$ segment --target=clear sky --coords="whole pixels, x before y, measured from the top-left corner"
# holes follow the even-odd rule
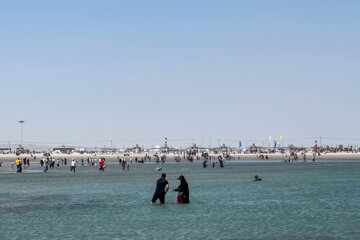
[[[0,130],[0,143],[8,141],[19,141],[20,131],[18,120],[24,119],[24,142],[64,143],[75,142],[90,145],[105,145],[100,141],[112,139],[117,146],[137,144],[149,146],[163,143],[164,135],[168,136],[170,145],[191,144],[192,138],[199,139],[204,135],[205,145],[217,145],[217,139],[234,140],[233,145],[238,145],[235,140],[279,138],[280,133],[287,139],[294,139],[295,145],[308,137],[321,136],[355,139],[349,140],[323,139],[330,143],[360,143],[359,113],[360,63],[360,1],[311,0],[307,1],[140,1],[72,1],[25,1],[1,0],[0,5],[0,101],[1,107]]]

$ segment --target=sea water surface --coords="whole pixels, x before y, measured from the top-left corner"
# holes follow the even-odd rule
[[[96,167],[86,166],[78,166],[76,173],[70,172],[68,165],[43,173],[39,165],[35,164],[24,170],[24,174],[4,173],[11,168],[4,165],[0,171],[0,210],[0,239],[360,239],[360,161],[333,161],[329,162],[301,163],[261,162],[227,162],[223,168],[209,166],[204,169],[201,163],[165,163],[161,172],[155,171],[156,164],[132,164],[129,171],[123,171],[118,164],[108,164],[104,172],[99,173]],[[166,172],[171,189],[179,186],[178,175],[184,175],[188,182],[190,190],[190,205],[175,205],[176,192],[168,192],[165,205],[150,204],[156,182],[162,172]],[[253,178],[257,173],[264,181],[254,183]]]

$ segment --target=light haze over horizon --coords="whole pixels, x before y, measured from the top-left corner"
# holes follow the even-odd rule
[[[0,71],[1,89],[0,98],[2,114],[0,122],[0,144],[5,144],[9,141],[19,141],[20,131],[18,120],[25,120],[23,133],[25,143],[96,145],[108,145],[111,138],[115,146],[132,145],[136,143],[146,146],[163,144],[164,135],[169,138],[169,145],[178,146],[192,143],[193,137],[199,145],[203,136],[205,145],[218,146],[218,138],[237,147],[237,140],[267,140],[270,135],[275,141],[283,134],[285,142],[308,145],[313,143],[312,137],[322,136],[324,144],[360,144],[359,114],[360,62],[360,1],[332,1],[99,1],[0,1]]]

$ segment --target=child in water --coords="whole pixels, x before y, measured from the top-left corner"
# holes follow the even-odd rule
[[[181,194],[180,191],[177,191],[178,195],[177,194],[177,199],[176,204],[183,204],[183,199]]]

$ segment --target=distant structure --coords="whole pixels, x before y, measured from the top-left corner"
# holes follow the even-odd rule
[[[0,149],[0,153],[4,154],[8,154],[11,153],[11,148],[7,147],[1,147]]]
[[[25,153],[29,153],[30,152],[29,149],[25,149],[22,145],[19,145],[16,149],[16,155],[24,154]]]
[[[139,153],[143,151],[143,150],[137,143],[134,147],[127,149],[130,151],[135,153]]]
[[[53,148],[53,151],[60,151],[60,153],[64,153],[69,154],[73,152],[74,150],[75,152],[75,147],[64,146],[64,145],[62,146]]]
[[[196,155],[199,151],[199,147],[195,144],[194,144],[187,149],[189,155]]]
[[[165,139],[164,146],[160,148],[160,151],[163,153],[168,153],[170,149],[168,146],[168,140],[166,136],[165,135]]]
[[[114,147],[103,147],[105,148],[101,148],[101,152],[104,153],[114,153],[118,152],[118,149]]]

